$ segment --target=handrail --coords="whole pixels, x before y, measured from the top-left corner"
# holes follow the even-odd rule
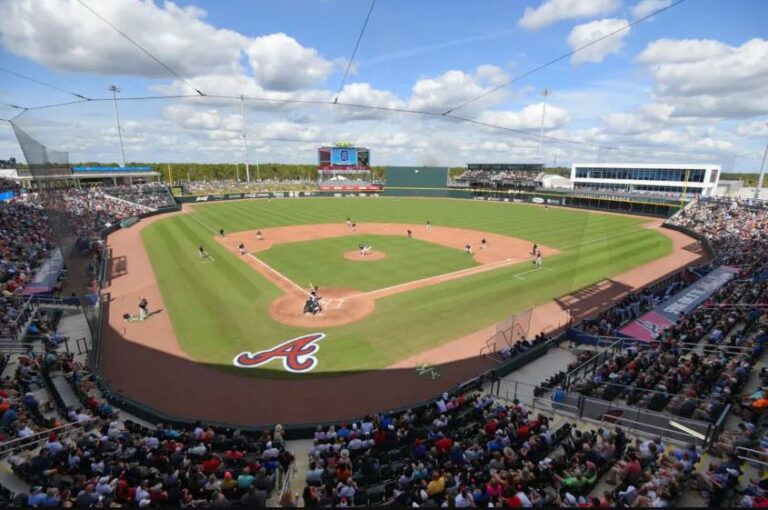
[[[91,424],[96,418],[92,418],[84,422],[71,422],[63,425],[38,432],[28,437],[22,438],[17,438],[0,443],[0,456],[9,454],[23,448],[25,449],[48,440],[49,435],[52,433],[59,435],[65,435],[84,430],[86,425]]]
[[[295,465],[295,461],[291,461],[286,471],[281,488],[278,495],[278,505],[282,500],[286,491],[290,490],[290,486],[294,476],[296,469]]]

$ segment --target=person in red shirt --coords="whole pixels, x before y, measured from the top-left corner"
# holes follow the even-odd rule
[[[492,419],[488,421],[485,427],[486,434],[490,436],[494,435],[498,427],[498,421],[494,418],[492,418]]]
[[[210,474],[214,473],[218,470],[222,463],[221,459],[216,455],[215,455],[210,458],[202,463],[202,469],[205,474]]]
[[[447,454],[453,446],[454,442],[451,438],[443,436],[435,441],[435,447],[440,454]]]

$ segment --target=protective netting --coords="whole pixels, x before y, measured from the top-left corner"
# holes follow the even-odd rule
[[[11,126],[21,149],[27,162],[29,172],[34,177],[41,177],[55,175],[67,175],[69,172],[69,154],[64,151],[55,150],[48,147],[34,138],[12,121]]]

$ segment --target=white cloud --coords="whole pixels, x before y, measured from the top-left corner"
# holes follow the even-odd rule
[[[568,43],[571,49],[576,49],[607,35],[626,26],[629,22],[624,19],[617,19],[609,18],[578,25],[573,28],[568,38]],[[573,55],[571,60],[573,64],[590,63],[600,63],[610,54],[618,53],[624,46],[624,40],[631,30],[627,29],[611,36]]]
[[[768,119],[764,119],[740,124],[737,129],[737,133],[741,136],[748,137],[764,137],[768,136]]]
[[[488,111],[479,116],[479,120],[509,128],[524,130],[536,130],[540,128],[541,124],[543,103],[529,104],[520,111]],[[545,129],[552,129],[562,127],[570,120],[570,116],[567,111],[557,106],[547,103],[544,124]]]
[[[168,77],[168,72],[123,38],[81,5],[73,0],[17,0],[0,2],[0,43],[11,52],[55,69],[106,74],[131,75],[154,78]],[[181,7],[169,2],[160,6],[151,1],[117,0],[92,3],[94,9],[183,76],[192,77],[202,73],[238,71],[241,52],[247,41],[246,37],[234,31],[216,28],[204,21],[205,12],[193,6]]]
[[[740,46],[731,46],[715,40],[679,40],[663,39],[651,42],[636,60],[645,65],[655,80],[657,101],[674,107],[674,116],[739,118],[768,113],[768,40],[756,38],[746,42]]]
[[[457,70],[448,71],[434,78],[421,79],[413,85],[409,102],[409,108],[421,111],[441,112],[465,102],[480,94],[488,91],[495,85],[507,80],[508,76],[499,68],[495,66],[485,65],[477,68],[474,73],[467,73]],[[461,110],[461,114],[466,115],[475,114],[491,105],[499,102],[505,98],[503,92],[499,92],[474,102]]]
[[[621,0],[547,0],[536,8],[526,7],[523,17],[519,21],[520,26],[530,30],[542,28],[562,20],[588,18],[609,14],[619,8]]]
[[[278,33],[256,38],[250,42],[245,50],[258,83],[267,89],[282,91],[289,91],[305,88],[326,77],[333,68],[333,64],[319,56],[315,49],[303,47],[293,38],[283,33]]]
[[[641,0],[640,2],[631,8],[632,15],[635,19],[642,18],[661,8],[667,7],[672,4],[672,0]]]
[[[290,91],[306,88],[326,78],[335,65],[320,55],[317,50],[303,46],[283,32],[252,38],[231,30],[217,28],[205,21],[205,11],[193,6],[181,7],[169,1],[158,6],[153,0],[115,0],[92,3],[94,9],[180,75],[192,81],[196,87],[209,93],[195,78],[203,76],[227,76],[232,79],[252,70],[254,82],[263,90]],[[11,52],[52,68],[68,71],[153,78],[171,78],[169,72],[147,56],[74,0],[10,0],[0,2],[0,44]],[[245,70],[240,62],[246,54],[250,70]],[[189,86],[183,86],[183,93],[190,93]]]

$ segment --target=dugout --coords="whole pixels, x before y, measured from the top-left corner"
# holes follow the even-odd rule
[[[434,189],[439,189],[443,190],[447,188],[448,178],[448,167],[436,167],[388,166],[385,170],[386,183],[383,195],[414,196],[428,196],[427,190]]]

